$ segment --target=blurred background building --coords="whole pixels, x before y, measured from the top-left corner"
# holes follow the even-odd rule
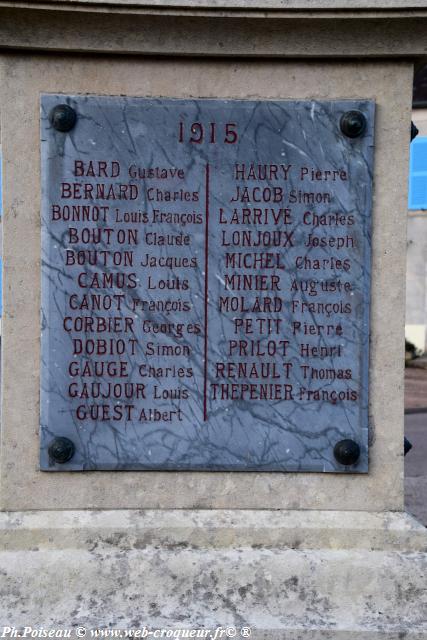
[[[427,64],[417,70],[414,80],[413,115],[412,119],[419,131],[418,135],[411,144],[410,152],[408,214],[407,280],[406,297],[406,339],[414,345],[419,353],[426,351],[427,305]]]

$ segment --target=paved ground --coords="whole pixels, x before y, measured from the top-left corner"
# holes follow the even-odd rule
[[[427,527],[427,368],[410,368],[405,369],[405,435],[411,441],[413,448],[405,458],[405,498],[406,510],[412,513]]]
[[[427,527],[427,413],[405,415],[405,432],[407,437],[413,445],[413,449],[409,452],[405,458],[405,500],[406,510],[411,513]]]

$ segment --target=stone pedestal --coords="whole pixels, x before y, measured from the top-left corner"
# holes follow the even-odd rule
[[[423,2],[412,2],[410,11],[397,2],[331,2],[275,2],[221,5],[209,2],[175,3],[81,2],[0,3],[0,105],[3,164],[4,311],[2,333],[2,392],[0,562],[3,577],[0,626],[116,628],[234,628],[252,627],[252,637],[318,640],[427,639],[426,558],[427,535],[424,528],[403,512],[403,394],[406,195],[413,63],[424,54],[427,13]],[[371,303],[369,472],[365,474],[186,472],[41,472],[39,467],[40,307],[40,167],[39,112],[41,93],[120,95],[151,97],[317,100],[374,100],[376,104]]]
[[[2,546],[0,568],[3,576],[2,599],[2,623],[19,628],[27,625],[57,628],[96,628],[199,629],[235,628],[240,638],[242,629],[250,627],[254,638],[301,639],[420,639],[426,637],[425,618],[426,609],[425,580],[427,569],[425,529],[409,515],[389,513],[327,511],[183,510],[17,512],[2,515],[0,519]]]

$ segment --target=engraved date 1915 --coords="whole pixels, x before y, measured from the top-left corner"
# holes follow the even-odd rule
[[[200,122],[195,122],[188,124],[179,121],[178,141],[181,143],[188,142],[195,144],[199,144],[206,142],[212,144],[216,143],[235,144],[238,140],[237,124],[232,122],[221,124],[211,122],[204,124]]]

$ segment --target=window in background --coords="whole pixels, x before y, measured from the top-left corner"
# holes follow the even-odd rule
[[[413,140],[410,149],[410,163],[409,186],[409,201],[408,208],[411,210],[418,210],[427,209],[427,137],[418,137]]]

